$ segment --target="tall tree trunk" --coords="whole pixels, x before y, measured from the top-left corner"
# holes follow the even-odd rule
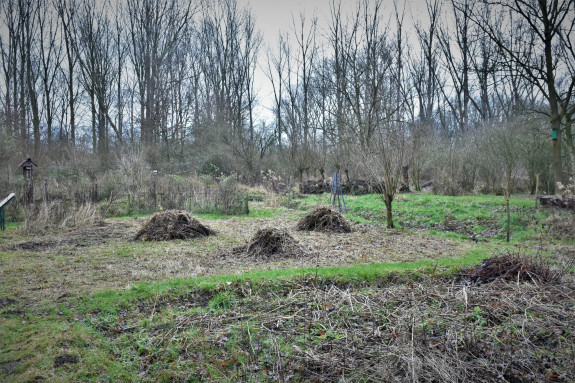
[[[572,172],[571,176],[572,180],[571,183],[575,183],[575,142],[574,137],[572,132],[573,122],[573,116],[575,113],[575,109],[573,109],[569,112],[565,113],[565,121],[564,130],[566,138],[566,145],[570,156],[571,168],[571,172]]]
[[[27,66],[26,73],[29,100],[32,113],[32,121],[34,144],[34,152],[36,156],[39,154],[40,148],[41,139],[40,134],[40,117],[39,112],[38,101],[36,91],[33,80],[33,76],[32,61],[30,55],[30,51],[28,51],[27,58]],[[30,44],[28,44],[29,50],[30,48]]]

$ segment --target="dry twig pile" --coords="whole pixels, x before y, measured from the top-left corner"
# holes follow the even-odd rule
[[[240,250],[244,250],[249,256],[258,257],[270,257],[274,256],[287,257],[297,257],[305,255],[305,252],[297,242],[287,231],[274,228],[266,228],[258,231],[254,236],[248,245]]]
[[[472,283],[488,283],[498,279],[513,281],[543,282],[547,283],[560,282],[562,276],[560,271],[552,270],[546,262],[539,261],[534,258],[525,256],[518,253],[511,253],[500,256],[497,256],[483,260],[480,264],[472,268],[469,275]]]
[[[188,212],[179,210],[167,210],[153,215],[148,221],[136,234],[135,240],[156,241],[164,240],[185,239],[215,235],[215,232],[195,218],[191,217]]]
[[[314,231],[325,231],[343,233],[347,233],[351,232],[351,228],[348,222],[342,215],[328,207],[319,207],[300,219],[297,224],[297,230]]]

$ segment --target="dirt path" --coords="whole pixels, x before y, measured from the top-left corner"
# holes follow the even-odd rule
[[[187,241],[159,242],[135,242],[131,240],[146,219],[109,220],[99,226],[46,236],[30,237],[17,240],[12,238],[0,241],[0,298],[15,298],[19,306],[33,306],[43,301],[59,302],[72,297],[105,289],[119,289],[128,288],[138,282],[164,281],[171,278],[184,278],[224,274],[240,274],[251,271],[285,268],[355,266],[368,263],[401,262],[463,256],[473,248],[473,243],[459,242],[422,233],[410,233],[388,230],[378,224],[354,224],[352,234],[331,234],[295,231],[295,224],[298,216],[287,213],[282,216],[267,219],[234,218],[222,220],[201,220],[217,232],[217,236]],[[256,231],[268,227],[286,228],[308,253],[306,257],[282,259],[251,259],[245,256],[232,254],[232,248],[247,243]]]

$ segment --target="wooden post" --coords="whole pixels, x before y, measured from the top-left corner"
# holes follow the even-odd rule
[[[157,170],[153,170],[152,172],[153,184],[153,198],[154,212],[158,211],[157,210],[157,199],[156,180],[156,176],[158,172]]]
[[[510,184],[508,180],[506,187],[506,200],[507,220],[507,231],[506,229],[507,239],[506,237],[508,244],[510,241],[510,206],[509,202],[510,196]]]
[[[539,173],[537,173],[536,176],[536,180],[535,197],[535,207],[537,208],[538,197],[539,191]]]

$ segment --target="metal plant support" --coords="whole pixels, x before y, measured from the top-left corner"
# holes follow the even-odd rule
[[[5,229],[5,206],[15,197],[15,193],[11,193],[5,199],[0,202],[0,231],[4,231]]]
[[[333,177],[332,186],[331,184],[330,204],[333,208],[337,208],[340,213],[343,211],[347,214],[347,208],[344,197],[339,176],[337,172],[335,172]]]

